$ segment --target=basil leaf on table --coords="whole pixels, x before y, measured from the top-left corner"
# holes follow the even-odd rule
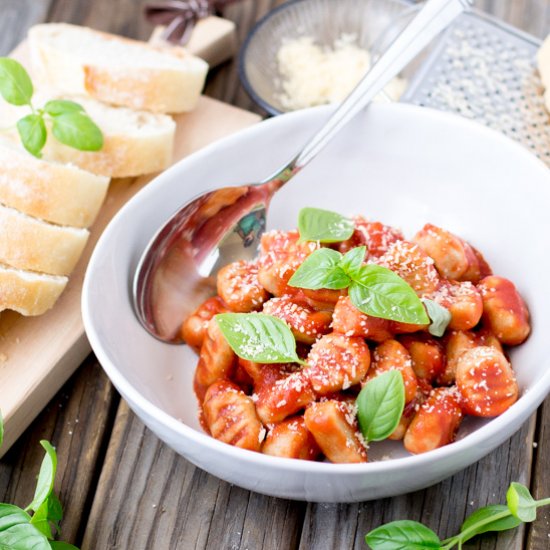
[[[437,534],[427,527],[422,524],[415,521],[407,520],[401,520],[388,523],[375,529],[368,533],[365,537],[366,542],[372,550],[439,550],[441,547],[441,542]]]
[[[514,517],[524,522],[533,522],[536,518],[537,503],[531,494],[528,488],[514,481],[509,488],[506,495],[508,508]]]
[[[58,116],[64,114],[76,112],[84,112],[84,108],[79,104],[73,101],[67,100],[50,100],[44,105],[43,110],[48,114],[53,117]]]
[[[339,265],[342,258],[342,254],[329,248],[321,248],[310,254],[299,267],[289,280],[288,285],[296,287],[315,290],[320,289],[339,289],[346,288],[350,283],[350,279]]]
[[[33,525],[29,523],[19,523],[7,529],[0,531],[0,550],[50,550],[50,545],[46,536],[42,533]]]
[[[22,65],[14,59],[3,57],[0,60],[0,93],[7,102],[14,105],[21,105],[30,104],[31,99],[34,92],[32,82],[28,74]]]
[[[18,121],[16,126],[23,145],[28,152],[37,157],[40,157],[40,153],[46,143],[47,135],[47,131],[44,120],[41,116],[34,114],[30,114],[18,120]]]
[[[48,515],[49,499],[46,499],[38,508],[32,517],[30,523],[50,540],[54,538],[53,537],[51,527],[48,519]]]
[[[241,358],[260,363],[277,363],[296,362],[303,363],[296,354],[296,341],[290,329],[282,320],[266,314],[258,313],[247,314],[243,313],[223,313],[215,316],[216,322],[233,351]]]
[[[325,243],[332,243],[344,241],[351,237],[353,233],[355,225],[353,221],[335,212],[308,207],[300,209],[298,220],[298,227],[301,240],[313,241],[317,241]]]
[[[466,542],[477,535],[490,532],[502,531],[512,529],[518,526],[523,522],[510,514],[506,505],[498,505],[492,505],[481,508],[477,510],[467,517],[461,527],[461,531],[459,536],[462,542]],[[497,518],[492,520],[491,518]]]
[[[27,513],[20,508],[14,505],[8,504],[0,504],[0,532],[1,532],[15,525],[29,523],[31,518]]]
[[[58,541],[50,541],[50,546],[52,550],[79,550],[77,547],[69,543]]]
[[[373,378],[363,387],[356,400],[358,421],[361,432],[367,442],[385,440],[396,428],[401,418],[405,403],[405,389],[402,374],[397,370],[391,370]]]
[[[85,113],[74,111],[72,112],[64,112],[58,115],[52,116],[52,132],[56,139],[62,143],[69,146],[82,151],[97,151],[101,149],[103,145],[103,136],[100,129],[97,126]]]
[[[356,247],[350,250],[344,255],[340,261],[340,266],[347,275],[352,278],[356,276],[361,268],[365,259],[367,251],[367,246],[359,246],[361,247]]]
[[[41,439],[40,443],[46,452],[40,470],[33,500],[27,507],[26,511],[31,509],[36,512],[38,509],[50,495],[53,489],[57,465],[57,456],[55,450],[49,442]]]
[[[452,316],[449,310],[432,300],[428,299],[422,299],[431,322],[428,329],[429,333],[437,337],[442,337],[451,320]]]
[[[373,264],[370,264],[362,267],[354,277],[349,289],[349,295],[352,302],[358,309],[367,315],[410,324],[429,324],[429,318],[422,303],[412,288],[400,277],[388,268]]]

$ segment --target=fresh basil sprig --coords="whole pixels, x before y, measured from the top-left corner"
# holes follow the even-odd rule
[[[288,325],[276,317],[261,313],[223,313],[215,316],[216,321],[227,342],[236,354],[244,359],[260,363],[282,363],[293,362],[305,364],[296,354],[296,341]]]
[[[501,531],[512,529],[524,522],[530,522],[536,520],[536,509],[550,504],[550,498],[535,500],[530,493],[528,488],[518,483],[513,482],[507,492],[507,505],[493,505],[484,507],[472,513],[463,523],[459,534],[441,541],[436,533],[424,525],[415,521],[404,520],[391,522],[374,529],[365,536],[366,543],[373,550],[449,550],[456,546],[460,549],[464,543],[477,535],[488,532]]]
[[[15,505],[0,503],[0,549],[27,550],[78,550],[78,548],[66,542],[53,541],[54,536],[52,528],[59,534],[59,523],[63,516],[61,503],[53,491],[54,482],[57,464],[57,456],[55,450],[48,441],[42,440],[41,444],[45,450],[46,454],[42,463],[33,500],[24,510]],[[3,440],[4,429],[2,415],[0,410],[0,447]],[[34,511],[32,516],[27,511]]]
[[[300,210],[298,220],[298,226],[300,238],[307,241],[317,241],[325,243],[332,243],[344,241],[352,236],[355,226],[354,221],[335,212],[315,208],[307,207]]]
[[[335,250],[324,248],[319,249],[310,254],[293,275],[287,283],[291,286],[315,290],[324,288],[333,289],[348,288],[351,301],[360,311],[371,316],[411,324],[428,324],[430,320],[422,303],[410,285],[390,269],[374,264],[363,265],[367,247],[362,246],[352,249],[344,255]]]
[[[32,82],[27,72],[21,64],[10,58],[0,57],[0,93],[6,102],[18,106],[27,105],[32,112],[18,120],[16,125],[22,144],[28,152],[37,157],[41,157],[41,152],[47,141],[47,125],[51,124],[52,132],[55,138],[63,144],[82,151],[99,151],[103,146],[103,136],[101,131],[86,113],[82,106],[72,101],[64,100],[53,100],[46,103],[42,109],[36,109],[32,103],[32,98],[34,91]]]
[[[397,370],[392,370],[381,374],[372,379],[363,387],[356,400],[358,422],[363,436],[366,442],[384,440],[396,429],[402,415],[405,403],[405,389],[402,374]]]
[[[437,337],[443,336],[452,318],[450,311],[433,300],[427,299],[422,299],[431,322],[428,329],[429,333]]]

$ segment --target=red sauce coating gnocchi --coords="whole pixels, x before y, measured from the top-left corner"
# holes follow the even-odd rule
[[[513,283],[504,277],[490,276],[480,280],[479,287],[483,302],[483,320],[502,343],[510,345],[517,345],[525,341],[530,332],[529,314],[526,304]]]
[[[366,220],[360,216],[354,217],[355,229],[351,238],[341,243],[338,248],[341,253],[345,253],[354,247],[366,245],[367,249],[367,254],[369,258],[377,258],[383,255],[391,244],[404,238],[400,230],[379,222],[371,222]]]
[[[459,394],[454,387],[449,388],[439,388],[435,389],[415,414],[404,436],[404,447],[413,454],[420,454],[438,448],[454,441],[455,436],[463,417]]]
[[[286,420],[276,425],[269,431],[265,440],[262,446],[262,453],[273,456],[288,458],[296,458],[306,460],[315,460],[322,453],[310,431],[306,428],[304,417],[298,416]]]
[[[254,263],[242,261],[238,261],[225,266],[218,272],[217,281],[217,290],[219,295],[231,311],[245,313],[261,309],[263,303],[269,298],[269,294],[261,285],[258,279],[258,266]]]
[[[221,380],[211,385],[206,392],[203,407],[203,418],[212,436],[217,439],[235,446],[255,451],[259,451],[266,432],[256,414],[254,404],[251,398],[243,393],[237,385],[225,380]]]
[[[434,292],[439,288],[441,280],[433,259],[426,254],[419,246],[413,243],[404,240],[395,242],[391,244],[385,254],[380,257],[377,263],[392,270],[408,283],[416,292],[420,297]]]
[[[482,275],[482,259],[484,263],[483,268],[486,272],[486,263],[467,242],[450,232],[431,224],[427,224],[411,239],[434,260],[436,268],[443,277],[453,280],[478,282]]]
[[[227,306],[219,296],[216,296],[208,299],[199,306],[199,308],[184,321],[181,328],[181,336],[186,343],[196,349],[200,349],[203,343],[207,327],[210,320],[217,314],[223,313],[228,311]]]
[[[313,403],[306,411],[304,417],[306,427],[313,435],[322,452],[331,462],[340,463],[359,463],[367,461],[367,452],[360,435],[353,407],[344,402],[332,400]]]
[[[182,325],[180,333],[186,342],[200,351],[193,385],[201,406],[201,421],[213,437],[230,444],[274,456],[310,460],[326,459],[332,462],[355,463],[367,462],[367,448],[358,428],[356,402],[358,393],[370,380],[390,370],[399,370],[404,382],[406,403],[398,424],[389,439],[402,440],[406,450],[416,455],[452,442],[465,414],[490,418],[507,410],[519,397],[519,388],[502,346],[519,344],[527,338],[530,328],[528,308],[511,281],[494,275],[481,253],[463,239],[429,223],[410,242],[405,240],[400,230],[356,216],[354,233],[348,240],[328,246],[343,253],[357,246],[367,246],[364,261],[388,267],[406,281],[420,298],[433,299],[452,314],[443,338],[430,335],[430,325],[414,325],[366,315],[354,305],[346,290],[304,289],[287,285],[291,277],[309,255],[325,245],[301,240],[297,231],[273,231],[263,234],[258,262],[233,262],[218,273],[218,296],[206,300]],[[213,317],[227,311],[242,313],[261,311],[284,321],[296,339],[297,363],[263,364],[236,357]]]
[[[412,367],[412,363],[411,356],[403,345],[396,340],[387,340],[376,347],[373,354],[373,362],[371,370],[366,381],[367,381],[385,372],[392,370],[398,370],[402,375],[405,388],[405,402],[409,403],[415,399],[418,388],[418,379]]]
[[[229,379],[233,373],[237,363],[237,357],[225,339],[215,319],[211,319],[208,324],[203,344],[200,351],[199,359],[195,373],[194,384],[194,388],[198,398],[202,401],[206,392],[210,385],[219,380],[224,379]]]
[[[519,389],[513,372],[509,363],[503,353],[494,348],[486,346],[478,346],[460,355],[456,370],[456,383],[462,397],[462,404],[464,412],[473,416],[492,417],[502,414],[518,399]]]
[[[314,390],[317,395],[324,395],[347,388],[361,381],[365,376],[370,366],[370,351],[363,338],[350,337],[335,332],[324,336],[314,343],[307,358],[308,365],[306,372]]]
[[[414,335],[407,335],[400,337],[399,341],[405,348],[410,353],[412,368],[418,378],[428,383],[434,382],[444,371],[446,362],[445,355],[445,351],[441,343],[434,338],[424,334]]]
[[[296,340],[308,344],[312,344],[322,335],[330,332],[330,326],[332,319],[331,313],[326,311],[317,311],[305,303],[292,298],[293,297],[287,295],[278,298],[276,297],[271,299],[264,304],[263,312],[283,320],[290,328],[294,335]]]

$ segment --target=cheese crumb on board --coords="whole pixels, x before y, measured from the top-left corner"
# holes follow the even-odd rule
[[[277,96],[285,109],[292,110],[341,101],[348,95],[366,73],[371,64],[371,54],[357,45],[357,36],[350,34],[342,34],[331,47],[323,47],[315,43],[314,38],[310,36],[284,40],[277,54],[277,59],[281,82],[282,93]],[[391,100],[397,101],[406,88],[406,81],[398,77],[390,82],[384,90]]]

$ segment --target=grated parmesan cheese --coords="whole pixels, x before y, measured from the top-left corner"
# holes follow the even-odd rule
[[[342,101],[352,90],[366,73],[371,64],[371,54],[357,45],[357,36],[350,34],[342,34],[334,43],[332,47],[322,47],[316,44],[313,37],[307,36],[284,40],[277,54],[279,72],[282,78],[281,85],[282,91],[278,98],[286,109],[291,110]],[[401,78],[395,78],[386,87],[384,91],[394,101],[399,99],[406,87],[406,81]]]

